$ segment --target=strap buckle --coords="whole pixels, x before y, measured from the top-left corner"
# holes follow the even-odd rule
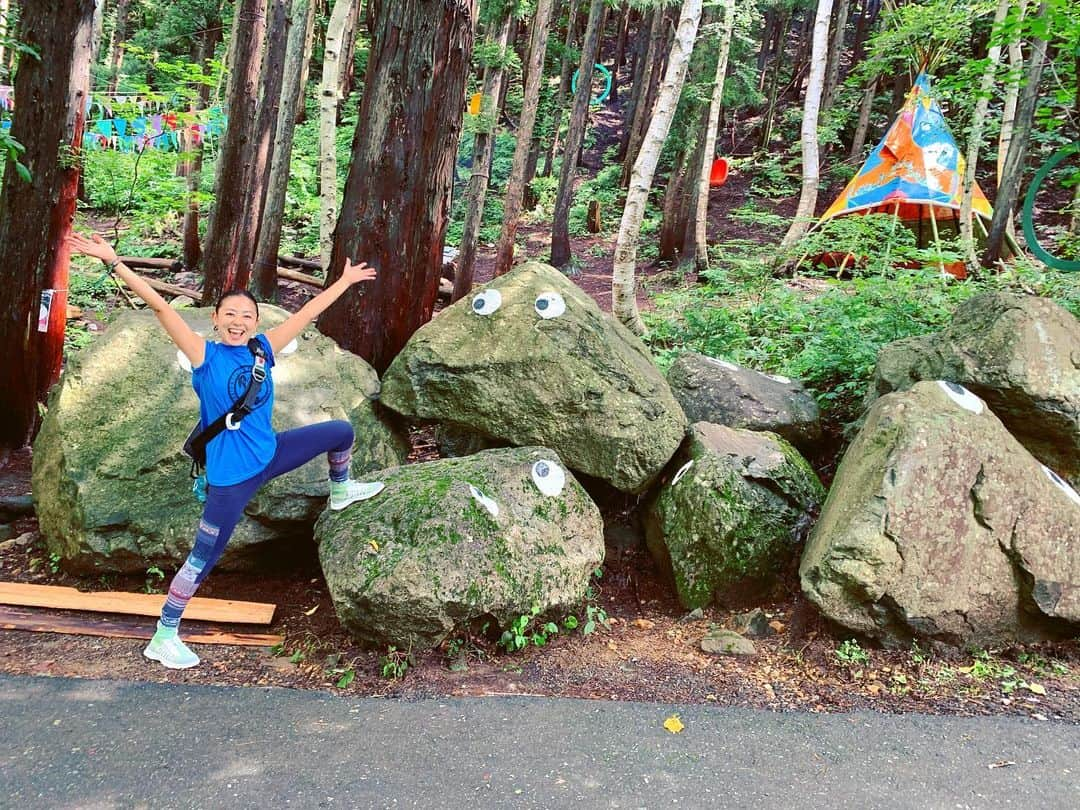
[[[225,416],[225,425],[226,429],[232,431],[239,430],[241,426],[240,422],[233,423],[233,412],[228,412]]]

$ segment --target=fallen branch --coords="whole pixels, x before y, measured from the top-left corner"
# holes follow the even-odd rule
[[[278,276],[285,279],[304,283],[319,287],[323,287],[325,283],[323,280],[311,275],[294,270],[279,267],[277,271]]]
[[[160,269],[178,272],[183,269],[183,263],[176,259],[146,257],[130,256],[119,257],[120,261],[132,268],[141,267]]]
[[[304,259],[299,257],[285,256],[278,255],[278,263],[293,267],[298,267],[310,270],[320,271],[323,269],[320,262],[314,260]]]

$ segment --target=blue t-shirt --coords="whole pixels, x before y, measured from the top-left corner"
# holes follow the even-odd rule
[[[261,334],[257,336],[267,353],[267,374],[258,394],[254,408],[241,422],[238,430],[225,429],[207,444],[206,480],[214,486],[229,486],[249,479],[264,469],[272,459],[276,450],[276,437],[271,425],[274,388],[270,370],[274,364],[273,351],[267,338]],[[247,345],[231,346],[207,340],[204,362],[192,371],[192,385],[200,401],[200,418],[203,426],[209,425],[229,410],[246,391],[249,383],[254,357]]]

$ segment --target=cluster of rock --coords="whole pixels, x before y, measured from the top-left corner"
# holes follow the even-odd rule
[[[329,418],[350,418],[356,429],[353,474],[384,479],[383,494],[339,512],[325,511],[326,465],[320,458],[265,487],[248,511],[222,564],[240,567],[278,557],[313,536],[339,619],[359,640],[417,648],[436,645],[458,628],[489,622],[504,628],[520,616],[568,612],[583,600],[604,554],[604,526],[587,490],[596,483],[641,496],[647,544],[687,608],[751,600],[798,563],[804,591],[831,621],[889,644],[927,637],[952,643],[991,643],[1072,633],[1080,624],[1080,498],[1067,482],[1080,474],[1080,330],[1072,316],[1043,300],[989,295],[965,304],[945,333],[891,345],[881,353],[865,423],[841,463],[828,498],[804,456],[822,439],[817,405],[801,384],[699,355],[685,354],[662,376],[641,342],[552,267],[527,262],[443,311],[414,335],[380,380],[368,365],[311,330],[298,352],[277,358],[275,425],[280,430]],[[53,395],[34,453],[34,492],[43,534],[71,571],[141,571],[151,565],[177,565],[189,549],[200,506],[191,496],[182,442],[197,417],[197,402],[173,349],[149,312],[120,316],[101,340],[73,361]],[[436,424],[442,460],[407,464],[406,421]],[[196,331],[208,331],[208,311],[192,309],[183,314]],[[264,306],[264,325],[278,323],[285,313]]]

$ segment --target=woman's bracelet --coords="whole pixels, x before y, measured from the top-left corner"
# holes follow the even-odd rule
[[[111,274],[115,272],[116,268],[121,262],[120,258],[118,257],[110,262],[106,263],[108,273]]]

